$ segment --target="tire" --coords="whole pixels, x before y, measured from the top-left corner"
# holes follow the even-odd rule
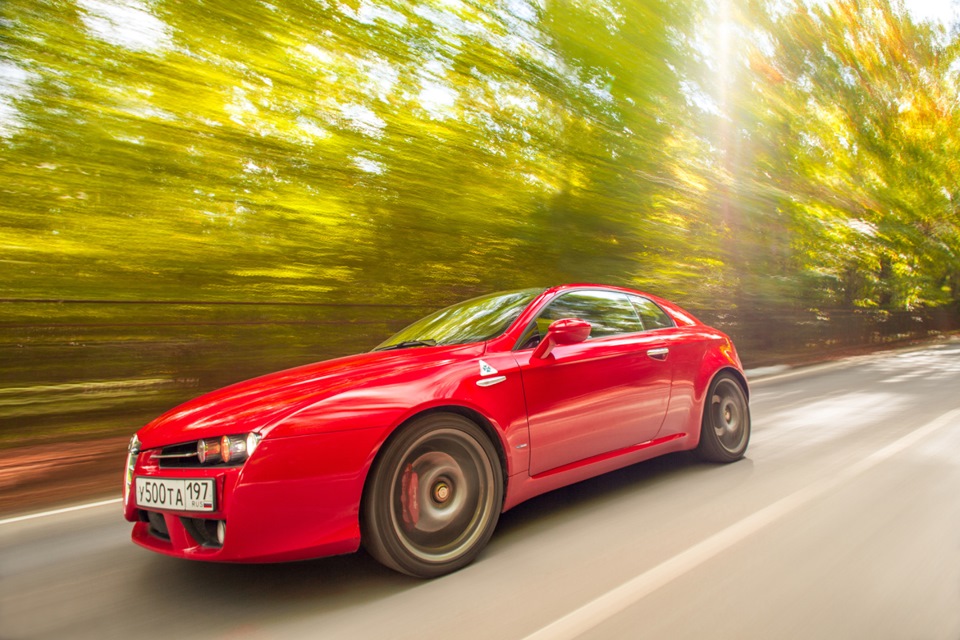
[[[728,463],[741,459],[745,454],[750,439],[751,425],[749,407],[744,390],[739,381],[730,373],[720,373],[712,382],[706,395],[702,420],[700,440],[697,451],[702,459],[713,462]]]
[[[387,445],[372,474],[365,491],[361,523],[364,546],[373,557],[388,567],[415,577],[430,578],[453,572],[472,562],[488,542],[496,526],[503,503],[504,482],[499,457],[487,434],[473,422],[458,414],[438,413],[422,417],[401,430]]]

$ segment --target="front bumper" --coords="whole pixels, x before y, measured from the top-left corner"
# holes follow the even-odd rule
[[[377,448],[386,434],[383,429],[361,429],[348,431],[264,440],[250,459],[239,467],[225,467],[161,469],[156,458],[157,448],[139,452],[134,469],[135,477],[192,478],[214,478],[216,491],[215,511],[201,513],[139,508],[132,490],[124,506],[125,518],[134,523],[132,538],[135,543],[153,551],[181,558],[223,562],[274,562],[313,558],[356,551],[360,544],[359,510],[364,482]],[[217,538],[217,526],[222,522],[225,530],[222,545]]]

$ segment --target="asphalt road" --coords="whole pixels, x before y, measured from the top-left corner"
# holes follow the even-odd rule
[[[475,564],[449,577],[425,582],[393,574],[363,554],[287,565],[239,566],[191,563],[155,555],[132,545],[117,503],[0,525],[0,638],[484,638],[769,638],[960,639],[960,344],[953,342],[922,350],[869,357],[758,381],[753,388],[754,433],[747,459],[726,467],[703,464],[688,454],[668,456],[537,498],[505,514],[489,547]]]

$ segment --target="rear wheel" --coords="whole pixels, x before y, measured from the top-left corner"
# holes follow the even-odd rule
[[[366,490],[362,520],[364,547],[380,562],[393,569],[417,577],[429,578],[452,572],[471,562],[488,542],[498,520],[503,498],[503,479],[498,455],[485,432],[474,423],[463,416],[443,413],[424,416],[406,427],[389,444],[374,470]]]
[[[698,453],[705,460],[724,463],[736,461],[743,457],[748,446],[751,429],[750,413],[745,393],[739,381],[729,373],[721,373],[711,383],[705,402]]]

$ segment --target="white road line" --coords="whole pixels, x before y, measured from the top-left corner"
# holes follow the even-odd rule
[[[560,618],[527,636],[524,640],[566,640],[575,638],[638,602],[646,596],[699,566],[763,528],[834,490],[841,484],[862,474],[944,427],[960,421],[960,409],[955,409],[938,417],[836,474],[795,492],[739,521]]]
[[[92,503],[83,504],[44,512],[9,518],[0,520],[0,526],[8,524],[71,512],[96,507],[119,503],[123,500],[120,498],[116,498]]]

